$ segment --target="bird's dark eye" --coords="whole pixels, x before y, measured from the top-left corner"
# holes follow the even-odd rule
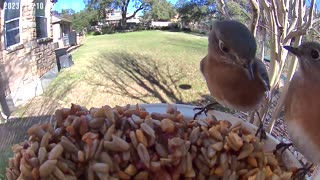
[[[319,57],[319,52],[318,51],[313,49],[312,51],[311,49],[311,57],[314,59],[318,59]]]
[[[222,52],[228,53],[229,51],[229,50],[220,39],[219,41],[219,47]]]

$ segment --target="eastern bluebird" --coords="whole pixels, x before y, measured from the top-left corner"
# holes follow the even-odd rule
[[[287,127],[288,134],[292,142],[288,146],[292,145],[310,162],[318,164],[320,161],[320,135],[319,131],[320,123],[320,96],[317,95],[320,91],[320,44],[315,42],[305,42],[298,47],[282,46],[287,50],[298,57],[299,68],[294,74],[290,83],[285,102],[285,120]],[[278,149],[282,146],[286,146],[285,144],[281,144],[277,149]],[[310,167],[304,170],[309,170],[311,166]],[[304,175],[308,172],[305,171],[303,175]]]
[[[254,37],[248,28],[243,24],[237,21],[231,20],[224,20],[222,21],[217,21],[214,23],[208,39],[209,43],[208,48],[208,54],[202,60],[200,64],[200,69],[206,81],[206,83],[211,94],[218,103],[228,108],[243,111],[251,111],[256,110],[270,88],[268,74],[264,63],[256,58],[256,53],[257,45]],[[194,108],[197,109],[202,109],[197,113],[196,113],[194,118],[204,111],[206,113],[212,105],[217,103],[207,105],[203,108]],[[259,130],[263,130],[263,125],[259,116],[260,122]],[[266,138],[265,132],[261,131],[262,138]]]

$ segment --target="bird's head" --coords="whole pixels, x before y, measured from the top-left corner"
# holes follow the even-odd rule
[[[287,46],[282,46],[290,52],[298,57],[299,63],[303,66],[311,69],[312,68],[318,68],[320,72],[320,44],[316,42],[306,42],[297,47]]]
[[[247,71],[249,79],[253,79],[254,77],[253,68],[253,64],[255,57],[257,47],[256,42],[254,37],[248,28],[243,24],[237,21],[231,20],[225,20],[221,21],[217,21],[213,24],[212,29],[209,36],[209,44],[208,53],[209,59],[220,60],[240,67]]]

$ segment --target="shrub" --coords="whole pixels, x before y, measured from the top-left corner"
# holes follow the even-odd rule
[[[111,34],[115,33],[115,29],[114,26],[103,26],[101,29],[101,33],[104,34]]]
[[[175,23],[171,23],[170,25],[170,29],[171,31],[175,31],[176,32],[181,30],[181,26],[180,23],[176,22]]]
[[[159,29],[166,31],[170,29],[169,26],[163,26]]]
[[[92,35],[96,36],[97,35],[101,35],[101,32],[97,31],[93,31],[95,32],[92,32]]]
[[[186,32],[191,32],[191,28],[189,28],[183,27],[182,30]]]
[[[146,27],[141,24],[137,24],[134,30],[136,31],[140,31],[145,30],[148,28]]]

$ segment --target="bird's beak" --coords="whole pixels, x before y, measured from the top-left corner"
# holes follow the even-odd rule
[[[299,55],[300,54],[299,49],[291,46],[283,46],[283,48],[287,50],[293,54],[295,55]]]
[[[248,76],[249,74],[249,80],[253,80],[254,78],[253,68],[253,64],[251,63],[250,62],[247,66]]]

